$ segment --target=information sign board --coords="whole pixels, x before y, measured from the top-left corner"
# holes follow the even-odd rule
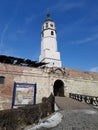
[[[14,86],[13,92],[12,103],[12,108],[15,106],[20,106],[29,105],[36,104],[36,84],[22,83],[16,83],[15,81]]]

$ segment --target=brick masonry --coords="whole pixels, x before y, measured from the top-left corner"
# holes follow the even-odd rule
[[[64,92],[65,96],[69,97],[69,93],[74,93],[87,95],[94,96],[98,96],[98,73],[86,72],[83,71],[66,68],[37,68],[21,66],[12,65],[8,64],[0,63],[0,76],[4,76],[5,77],[5,81],[4,84],[0,84],[0,110],[5,109],[9,109],[11,108],[12,100],[12,96],[13,92],[14,82],[27,83],[36,83],[37,85],[37,92],[36,99],[37,103],[40,103],[43,97],[48,97],[52,91],[53,94],[53,86],[56,80],[61,80],[64,84]]]

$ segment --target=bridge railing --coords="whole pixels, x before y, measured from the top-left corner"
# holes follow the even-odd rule
[[[94,96],[82,95],[81,94],[69,93],[69,97],[77,100],[83,102],[87,102],[85,103],[91,104],[95,106],[98,106],[98,97]]]

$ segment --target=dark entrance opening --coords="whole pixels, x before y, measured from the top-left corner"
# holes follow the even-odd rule
[[[53,87],[54,96],[59,96],[64,97],[64,85],[63,81],[59,80],[56,80]]]

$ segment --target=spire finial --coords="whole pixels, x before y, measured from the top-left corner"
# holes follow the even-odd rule
[[[50,16],[50,12],[48,8],[47,11],[45,22],[46,21],[52,21],[53,23],[53,21]]]
[[[47,19],[50,19],[50,12],[48,8],[47,11]]]

